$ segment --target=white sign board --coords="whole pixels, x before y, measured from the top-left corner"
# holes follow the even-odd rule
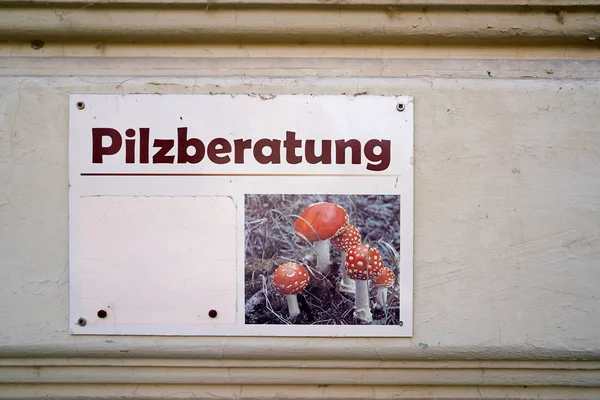
[[[412,336],[413,293],[413,102],[410,96],[256,95],[72,95],[70,101],[70,330],[71,334],[269,336]]]

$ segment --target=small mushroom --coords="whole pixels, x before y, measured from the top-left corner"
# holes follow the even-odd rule
[[[372,280],[373,286],[377,288],[376,307],[383,308],[387,305],[387,288],[392,287],[395,281],[395,277],[394,273],[390,268],[384,267],[382,272],[380,276]]]
[[[305,208],[296,220],[294,228],[297,233],[303,238],[315,244],[317,255],[317,270],[325,274],[329,272],[330,262],[330,258],[329,239],[335,237],[345,230],[348,220],[348,216],[344,208],[335,203],[322,202],[312,204]]]
[[[348,224],[344,231],[330,240],[332,246],[342,252],[342,260],[341,264],[342,277],[340,282],[339,289],[342,292],[351,293],[355,293],[355,284],[353,280],[348,277],[345,271],[346,255],[348,250],[361,241],[361,236],[359,230],[354,225]]]
[[[377,278],[381,274],[384,267],[381,256],[375,248],[367,244],[357,244],[347,251],[345,270],[348,276],[355,281],[356,288],[355,295],[355,306],[354,317],[367,323],[372,322],[372,314],[370,308],[368,288],[368,281]]]
[[[301,292],[308,284],[309,280],[309,275],[307,270],[300,264],[290,262],[281,265],[274,271],[273,280],[273,284],[280,293],[286,296],[290,318],[294,318],[300,314],[300,311],[297,300],[297,293]]]

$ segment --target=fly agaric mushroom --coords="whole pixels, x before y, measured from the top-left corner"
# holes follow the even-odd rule
[[[273,284],[280,293],[286,296],[290,318],[294,318],[300,314],[300,310],[298,304],[296,294],[300,292],[308,285],[309,279],[308,271],[300,264],[290,262],[281,265],[274,271],[273,280]]]
[[[346,227],[348,220],[348,216],[345,210],[340,206],[334,203],[322,202],[309,205],[304,209],[295,222],[294,229],[299,235],[314,244],[317,252],[317,270],[323,273],[328,273],[330,264],[329,239],[334,237],[343,232]]]
[[[368,281],[377,278],[381,274],[384,267],[381,256],[375,248],[370,245],[364,244],[357,244],[347,251],[346,264],[345,269],[348,277],[355,280],[356,289],[355,294],[355,306],[354,317],[367,323],[372,322],[372,314],[370,308],[368,288]]]
[[[360,232],[358,230],[354,225],[348,224],[345,230],[341,233],[330,240],[332,246],[342,252],[342,260],[341,264],[342,276],[339,289],[340,291],[348,293],[355,293],[355,284],[353,280],[348,277],[345,271],[346,254],[349,249],[360,242],[361,238]]]
[[[394,272],[390,269],[384,266],[382,273],[376,278],[372,280],[373,286],[377,288],[376,305],[382,308],[387,304],[387,289],[393,285],[395,281],[395,277]]]

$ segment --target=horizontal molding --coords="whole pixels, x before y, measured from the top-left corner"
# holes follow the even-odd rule
[[[452,45],[465,43],[487,45],[575,45],[596,48],[600,39],[600,26],[597,19],[597,7],[544,8],[496,7],[467,10],[463,7],[417,7],[389,6],[377,8],[321,8],[316,6],[298,7],[290,9],[266,5],[260,7],[222,8],[193,5],[188,7],[175,4],[144,3],[138,7],[129,7],[119,2],[89,3],[77,7],[67,4],[46,5],[46,3],[27,2],[18,4],[4,3],[0,13],[0,40],[15,41],[27,41],[36,40],[66,43],[88,41],[97,41],[181,43],[223,43],[374,44],[410,45],[415,44],[441,44]]]
[[[127,77],[129,84],[145,82],[154,91],[166,90],[184,92],[204,89],[192,82],[173,82],[174,77],[237,77],[241,76],[256,77],[338,77],[393,78],[513,79],[600,79],[600,60],[543,60],[533,61],[499,60],[431,59],[369,59],[347,58],[328,59],[318,58],[212,58],[184,57],[127,58],[125,63],[123,58],[81,57],[4,57],[0,58],[0,76],[70,76]],[[147,81],[146,77],[163,78]]]
[[[560,400],[564,399],[593,400],[600,398],[600,389],[595,387],[564,387],[554,386],[550,387],[530,386],[461,386],[375,385],[368,386],[348,385],[279,385],[275,383],[268,385],[261,385],[155,384],[86,384],[69,383],[65,384],[0,384],[0,399],[92,399],[214,399],[259,400],[271,399],[304,400],[363,399],[367,400],[402,399],[534,399]]]
[[[34,356],[56,359],[101,358],[148,359],[213,360],[247,360],[292,360],[336,361],[342,363],[353,363],[357,360],[366,360],[378,363],[392,361],[427,361],[434,360],[442,362],[458,360],[481,362],[499,360],[520,362],[525,361],[537,362],[544,361],[563,362],[577,360],[584,362],[600,361],[600,350],[593,348],[586,350],[571,348],[546,348],[532,345],[512,346],[493,346],[487,345],[456,347],[445,346],[439,347],[429,346],[425,343],[416,343],[409,339],[357,338],[314,339],[294,338],[180,338],[162,337],[159,341],[151,337],[88,337],[78,337],[76,342],[67,339],[54,341],[48,344],[13,344],[0,347],[0,358],[30,358]]]
[[[221,7],[257,6],[268,7],[286,7],[309,6],[322,8],[335,7],[369,7],[367,8],[392,6],[399,7],[439,7],[454,8],[477,7],[505,7],[509,8],[520,7],[561,7],[565,8],[586,7],[592,7],[600,5],[597,0],[459,0],[331,0],[91,0],[29,0],[25,2],[18,0],[0,0],[0,5],[5,4],[27,7],[42,5],[71,5],[100,6],[107,5],[113,7],[121,5],[151,5],[172,6],[179,5]]]
[[[275,382],[280,385],[368,385],[493,386],[600,387],[600,362],[508,362],[501,361],[473,362],[447,361],[372,363],[359,361],[345,362],[289,360],[284,362],[277,360],[250,361],[230,360],[207,360],[194,362],[171,359],[100,359],[88,360],[73,358],[67,360],[45,359],[22,360],[16,359],[0,359],[0,384],[22,383],[41,384],[144,384],[269,385]]]
[[[118,358],[75,358],[0,358],[0,399],[33,399],[37,398],[70,399],[104,398],[137,399],[171,399],[198,398],[247,400],[254,399],[395,399],[399,398],[428,399],[498,399],[596,399],[600,397],[600,362],[581,361],[386,361],[282,360],[206,360]]]
[[[519,360],[409,360],[393,361],[356,359],[352,360],[318,359],[217,359],[153,358],[121,357],[117,358],[105,357],[71,357],[67,358],[57,357],[48,358],[32,357],[17,358],[11,357],[0,357],[0,368],[7,367],[143,367],[194,368],[284,368],[307,369],[335,369],[358,370],[374,369],[391,370],[427,370],[484,369],[507,370],[517,369],[526,370],[573,370],[600,371],[600,361],[544,360],[537,361]]]

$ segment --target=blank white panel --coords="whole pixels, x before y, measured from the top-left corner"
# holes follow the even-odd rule
[[[172,196],[94,196],[80,198],[79,241],[78,279],[79,311],[89,324],[234,324],[236,317],[236,207],[231,197]],[[108,315],[104,320],[95,316],[100,309],[106,310]],[[209,318],[208,311],[217,310],[217,318]]]

